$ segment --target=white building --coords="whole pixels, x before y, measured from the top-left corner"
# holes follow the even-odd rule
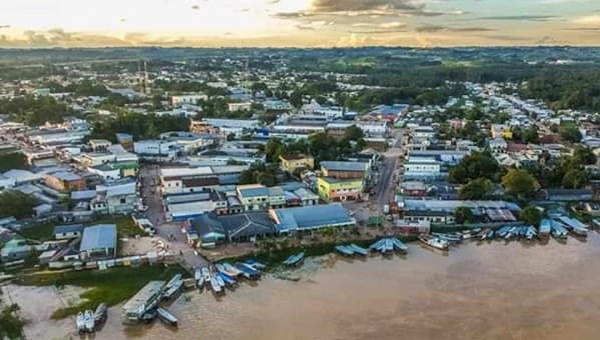
[[[248,102],[245,102],[241,103],[229,103],[228,106],[228,110],[231,112],[235,112],[239,111],[248,110],[248,112],[251,108],[252,103]]]
[[[260,127],[260,122],[257,120],[253,120],[231,119],[209,118],[204,118],[205,122],[214,127],[223,128],[229,128],[250,129],[254,129]]]
[[[171,99],[171,104],[176,107],[188,104],[195,105],[199,100],[203,100],[204,101],[208,100],[208,96],[204,94],[189,94],[187,95],[172,96]]]
[[[344,130],[354,125],[361,129],[365,136],[385,136],[388,130],[386,122],[360,122],[334,122],[327,124],[327,130]]]
[[[142,159],[157,161],[162,162],[168,162],[172,161],[176,158],[178,149],[177,151],[176,143],[174,142],[159,140],[145,140],[145,141],[134,142],[134,152]]]
[[[416,160],[410,159],[403,165],[404,171],[404,179],[432,179],[437,178],[441,176],[441,168],[440,163],[434,160],[426,159],[422,159]]]

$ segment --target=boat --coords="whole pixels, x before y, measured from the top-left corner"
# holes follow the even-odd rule
[[[446,241],[454,243],[458,243],[462,241],[462,236],[454,235],[455,234],[437,233],[432,233],[430,234]]]
[[[351,244],[346,247],[352,249],[354,252],[355,253],[363,256],[367,256],[369,252],[368,249],[363,248],[355,244]]]
[[[371,250],[379,250],[380,247],[385,244],[385,239],[380,239],[380,240],[372,244],[369,248]]]
[[[98,324],[102,322],[106,319],[107,315],[107,311],[108,309],[106,304],[102,303],[96,308],[94,315],[95,317],[95,322]]]
[[[209,269],[206,267],[202,267],[201,270],[202,274],[204,277],[205,282],[207,282],[209,281],[211,277]]]
[[[87,310],[84,312],[84,316],[85,330],[90,333],[94,331],[95,325],[95,319],[94,312],[91,310]]]
[[[156,309],[159,319],[167,324],[172,326],[177,327],[178,322],[177,318],[165,309],[160,307]]]
[[[220,287],[224,287],[225,286],[225,282],[219,273],[217,273],[214,277],[216,281]]]
[[[250,273],[255,276],[260,275],[259,271],[254,268],[251,266],[244,263],[238,263],[238,267],[240,270],[244,269],[249,273]]]
[[[227,273],[228,274],[235,277],[242,274],[242,271],[241,271],[229,263],[223,263],[223,268]]]
[[[304,261],[305,255],[304,251],[299,253],[295,255],[292,255],[286,259],[283,263],[286,265],[291,266],[295,266],[300,264]]]
[[[237,263],[235,268],[247,279],[252,279],[258,277],[259,275],[259,273],[257,271],[250,267],[246,266],[241,263],[238,264]]]
[[[421,235],[417,238],[426,245],[436,249],[444,250],[448,250],[449,246],[448,242],[446,241],[430,235]]]
[[[408,247],[406,245],[396,238],[391,238],[391,240],[396,250],[403,251],[401,252],[406,252],[408,251]]]
[[[231,286],[236,284],[237,282],[234,278],[223,272],[219,272],[217,275],[224,283]]]
[[[175,285],[179,285],[182,280],[182,275],[180,274],[175,274],[172,279],[166,284],[165,289],[166,290],[170,289],[171,287]]]
[[[200,289],[202,289],[204,287],[205,281],[203,276],[202,276],[195,282],[197,283],[197,287]]]
[[[210,280],[210,284],[212,289],[215,293],[219,293],[223,290],[222,289],[220,285],[214,276]]]
[[[488,240],[492,240],[494,238],[495,234],[494,230],[490,230],[487,235],[486,237]]]
[[[597,228],[600,228],[600,220],[598,219],[592,219],[592,225]]]
[[[385,244],[386,252],[391,252],[395,249],[394,248],[392,241],[390,239],[386,239],[386,240]]]
[[[203,278],[202,270],[199,268],[197,268],[194,273],[194,279],[197,281],[201,279],[202,278]]]
[[[343,255],[350,256],[354,255],[354,250],[346,246],[342,245],[339,245],[335,247],[335,250],[339,253]]]
[[[183,280],[178,280],[180,281],[173,282],[170,288],[168,288],[165,292],[163,296],[163,299],[168,300],[172,299],[180,290],[183,286]]]
[[[146,322],[144,323],[149,323],[154,320],[157,316],[157,312],[156,309],[150,309],[142,316],[141,321]]]
[[[265,269],[266,267],[266,265],[259,262],[253,259],[249,259],[244,262],[249,265],[258,270]]]
[[[76,324],[78,332],[82,333],[85,332],[86,328],[85,327],[85,317],[83,312],[79,312],[77,315],[76,320]]]

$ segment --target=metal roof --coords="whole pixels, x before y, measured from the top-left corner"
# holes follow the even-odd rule
[[[79,232],[83,231],[84,228],[82,224],[75,224],[73,225],[69,225],[55,226],[54,229],[54,234],[61,234],[66,233]]]
[[[333,161],[325,161],[320,163],[321,167],[331,171],[366,171],[368,163],[358,162]]]
[[[268,188],[261,185],[253,185],[249,186],[238,186],[238,190],[241,196],[246,198],[251,197],[268,196],[269,192]]]
[[[52,176],[61,180],[66,181],[76,181],[81,179],[81,175],[80,177],[79,175],[67,172],[57,172],[51,175]]]
[[[279,231],[289,231],[307,229],[313,229],[331,226],[349,225],[355,223],[355,219],[350,216],[348,211],[339,203],[334,204],[309,206],[293,208],[280,209],[274,210],[279,223],[275,225]]]
[[[80,247],[80,251],[89,251],[99,249],[112,248],[116,248],[117,240],[117,232],[116,225],[112,224],[103,224],[101,225],[97,225],[90,227],[84,229],[83,236]]]

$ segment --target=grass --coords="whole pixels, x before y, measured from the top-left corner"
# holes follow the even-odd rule
[[[114,268],[104,271],[73,271],[57,273],[50,272],[20,277],[16,283],[23,285],[48,286],[53,285],[58,287],[71,285],[89,289],[80,295],[84,301],[76,305],[58,309],[52,315],[52,319],[61,319],[87,309],[94,309],[101,303],[105,303],[109,306],[113,306],[130,298],[151,280],[168,280],[176,274],[188,275],[180,266],[176,265],[167,267],[161,266],[150,266],[146,265],[137,267],[122,267]]]
[[[22,336],[22,330],[24,323],[18,316],[17,313],[19,309],[18,305],[14,304],[13,305],[5,306],[0,312],[0,338],[6,337],[9,339],[20,339]]]
[[[83,224],[85,227],[100,224],[116,224],[119,237],[134,237],[138,235],[143,235],[143,231],[134,223],[132,218],[128,216],[117,216],[113,217],[108,217]],[[53,240],[54,227],[61,224],[59,223],[46,223],[42,224],[34,225],[22,229],[19,234],[26,239],[36,240],[41,242]]]

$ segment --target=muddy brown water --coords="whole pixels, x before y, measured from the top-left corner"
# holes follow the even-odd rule
[[[307,275],[297,283],[266,277],[253,286],[245,283],[218,300],[209,292],[188,292],[168,308],[179,320],[179,329],[173,329],[158,322],[138,327],[123,327],[119,321],[119,308],[111,310],[108,322],[94,339],[179,339],[295,340],[300,339],[517,339],[600,339],[600,235],[593,232],[585,242],[570,238],[564,245],[551,240],[546,245],[515,242],[469,242],[452,248],[447,255],[424,248],[418,244],[411,244],[408,256],[384,258],[375,255],[366,260],[336,260],[335,256],[320,269]]]

